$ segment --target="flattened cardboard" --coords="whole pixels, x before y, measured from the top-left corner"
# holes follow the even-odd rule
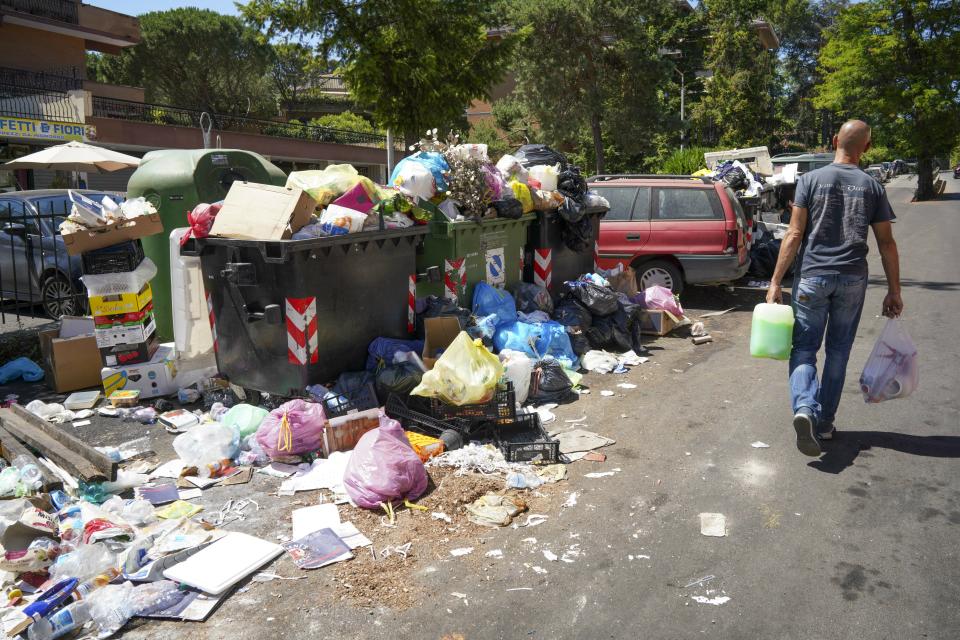
[[[47,384],[58,393],[65,393],[99,386],[101,363],[93,328],[93,321],[89,318],[65,317],[63,320],[75,337],[60,338],[60,329],[49,329],[38,333],[40,347]],[[81,323],[86,324],[85,334],[80,332],[85,330],[80,328]]]
[[[288,239],[308,222],[316,207],[316,201],[301,189],[245,182],[235,181],[228,192],[223,205],[216,217],[210,232],[210,236],[252,240],[277,240]]]
[[[68,255],[74,256],[94,250],[108,247],[120,243],[153,235],[165,231],[159,213],[155,213],[137,217],[112,224],[96,230],[84,230],[61,236],[65,245]]]
[[[427,370],[432,369],[437,359],[435,355],[438,350],[445,350],[462,331],[458,317],[436,317],[424,319],[425,338],[422,359]]]

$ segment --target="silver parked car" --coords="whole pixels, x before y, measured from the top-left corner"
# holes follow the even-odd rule
[[[66,189],[51,189],[9,192],[0,194],[0,291],[3,299],[42,305],[44,313],[55,319],[65,315],[78,315],[86,312],[86,293],[79,279],[82,274],[80,257],[68,255],[59,231],[59,225],[69,212],[71,206]],[[116,194],[87,190],[76,190],[99,203],[106,195],[120,201]]]

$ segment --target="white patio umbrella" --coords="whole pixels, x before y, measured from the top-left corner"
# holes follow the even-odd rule
[[[140,166],[139,158],[100,147],[76,141],[72,141],[65,144],[46,148],[4,164],[3,169],[42,169],[81,172],[108,172]]]

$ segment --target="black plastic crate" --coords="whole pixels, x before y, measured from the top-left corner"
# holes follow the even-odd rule
[[[508,381],[504,386],[499,387],[491,399],[486,403],[462,405],[451,405],[435,398],[430,399],[430,414],[437,418],[448,421],[456,418],[468,421],[472,425],[487,422],[492,422],[499,425],[511,423],[517,419],[515,393],[512,383]]]
[[[400,422],[404,427],[423,432],[438,438],[444,431],[451,430],[456,431],[463,436],[468,436],[470,431],[470,425],[468,421],[456,418],[446,421],[438,419],[410,408],[396,395],[391,394],[388,398],[384,408],[386,415]]]
[[[380,406],[376,395],[375,388],[371,382],[347,393],[332,393],[321,401],[326,418],[332,418],[342,416],[354,411],[362,411],[376,408]]]
[[[144,259],[145,254],[140,240],[132,240],[82,254],[82,267],[85,275],[90,275],[131,272],[135,270]]]
[[[559,441],[550,439],[543,429],[538,414],[519,414],[515,421],[498,427],[494,432],[496,441],[507,462],[512,462],[538,464],[552,464],[560,462]]]

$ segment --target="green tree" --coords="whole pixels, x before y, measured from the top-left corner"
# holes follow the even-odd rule
[[[361,116],[348,111],[345,111],[341,113],[327,115],[311,120],[309,124],[325,127],[346,131],[352,131],[364,133],[382,133],[371,124],[368,120]]]
[[[960,84],[957,71],[960,58],[960,4],[955,0],[866,0],[844,10],[831,30],[820,58],[824,81],[817,88],[814,104],[866,120],[882,129],[885,143],[918,158],[918,180],[917,199],[934,198],[932,162],[934,157],[947,155],[960,134]]]
[[[117,56],[95,56],[89,66],[96,79],[106,82],[144,87],[147,101],[232,114],[261,113],[273,111],[274,103],[267,79],[272,53],[270,47],[260,39],[257,31],[247,26],[240,18],[194,8],[178,8],[167,11],[145,13],[139,17],[142,41]]]
[[[504,74],[519,37],[512,33],[490,34],[489,29],[503,22],[487,0],[366,0],[361,3],[351,0],[252,0],[241,8],[244,16],[271,36],[281,34],[321,43],[323,49],[340,62],[339,70],[357,103],[369,109],[378,125],[401,132],[408,141],[417,140],[427,128],[462,126],[464,109],[475,98],[488,97],[488,91]]]
[[[527,112],[539,125],[542,138],[558,147],[574,150],[573,157],[591,160],[599,174],[607,169],[607,155],[614,155],[619,159],[645,153],[652,134],[662,126],[664,117],[658,86],[667,80],[671,65],[657,52],[669,37],[677,14],[673,4],[649,0],[513,0],[505,3],[505,17],[508,22],[527,31],[522,53],[514,62],[517,84],[516,94]]]
[[[470,127],[466,140],[472,143],[481,144],[487,144],[488,148],[488,155],[493,162],[496,162],[499,158],[513,150],[514,146],[510,141],[509,135],[499,130],[496,125],[494,120],[487,118],[473,123]]]
[[[702,16],[709,31],[710,40],[705,57],[706,67],[714,73],[708,83],[706,93],[693,109],[694,120],[702,138],[725,147],[744,147],[769,143],[776,125],[775,96],[779,89],[775,80],[776,55],[764,49],[751,22],[756,18],[762,16],[771,0],[704,0]]]
[[[293,103],[315,95],[323,80],[324,75],[332,70],[330,63],[316,54],[313,49],[299,42],[283,42],[273,45],[272,50],[270,77],[278,98],[285,103]]]

